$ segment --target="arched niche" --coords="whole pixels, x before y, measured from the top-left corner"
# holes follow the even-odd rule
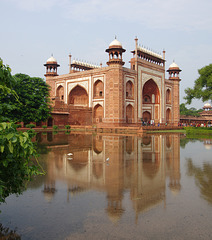
[[[134,107],[130,104],[128,104],[126,108],[126,121],[127,123],[131,123],[134,122]]]
[[[94,121],[92,122],[99,123],[97,122],[102,122],[103,116],[104,118],[104,114],[103,107],[99,104],[97,104],[94,108]]]
[[[170,89],[167,89],[166,94],[166,102],[167,104],[171,104],[171,93]]]
[[[57,99],[63,101],[64,99],[64,87],[61,85],[59,85],[56,90],[56,95]]]
[[[103,98],[104,96],[104,85],[102,81],[101,80],[97,80],[94,84],[94,98]]]
[[[75,106],[88,107],[89,100],[87,91],[82,87],[78,85],[72,89],[69,95],[69,102],[67,102],[71,105]]]
[[[171,122],[171,111],[169,107],[166,111],[166,122],[169,123]]]
[[[134,98],[134,86],[132,82],[133,81],[127,81],[126,86],[126,98],[130,99]]]

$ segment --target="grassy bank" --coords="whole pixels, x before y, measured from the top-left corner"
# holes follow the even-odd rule
[[[212,127],[208,128],[204,127],[185,127],[187,137],[198,137],[202,138],[206,137],[208,138],[212,138]]]

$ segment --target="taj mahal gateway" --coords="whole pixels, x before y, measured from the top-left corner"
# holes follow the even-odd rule
[[[46,82],[50,87],[50,95],[52,102],[52,117],[48,121],[48,125],[64,125],[68,124],[73,125],[132,126],[147,122],[164,124],[166,123],[170,125],[177,126],[180,119],[179,108],[179,85],[180,81],[179,74],[181,70],[175,62],[170,65],[167,71],[170,74],[168,79],[165,78],[165,51],[163,51],[163,56],[138,45],[138,40],[136,37],[135,42],[135,49],[131,52],[133,56],[130,61],[130,68],[124,67],[123,55],[126,50],[123,48],[121,43],[116,39],[113,40],[105,51],[108,55],[107,67],[93,65],[71,59],[71,55],[69,55],[69,74],[58,75],[57,68],[60,66],[54,56],[50,57],[44,65],[46,68]]]

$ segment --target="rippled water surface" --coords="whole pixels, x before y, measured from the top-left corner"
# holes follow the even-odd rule
[[[45,176],[38,177],[28,185],[28,189],[21,195],[17,197],[12,195],[6,199],[6,203],[0,205],[0,222],[3,227],[16,231],[16,235],[22,237],[18,239],[68,239],[166,239],[212,239],[212,141],[206,139],[200,140],[189,140],[179,134],[163,135],[148,135],[143,137],[131,136],[122,136],[70,134],[59,133],[55,134],[50,133],[37,135],[40,146],[40,163],[47,172]]]

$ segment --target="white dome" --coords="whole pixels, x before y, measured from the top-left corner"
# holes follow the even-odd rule
[[[168,67],[171,68],[178,68],[179,70],[179,66],[174,62]]]
[[[50,62],[57,62],[57,61],[52,55],[47,61],[47,63]]]
[[[116,39],[115,39],[110,43],[109,47],[114,46],[118,46],[122,47],[122,44]]]
[[[211,108],[211,104],[209,103],[205,103],[204,106],[204,108]]]

